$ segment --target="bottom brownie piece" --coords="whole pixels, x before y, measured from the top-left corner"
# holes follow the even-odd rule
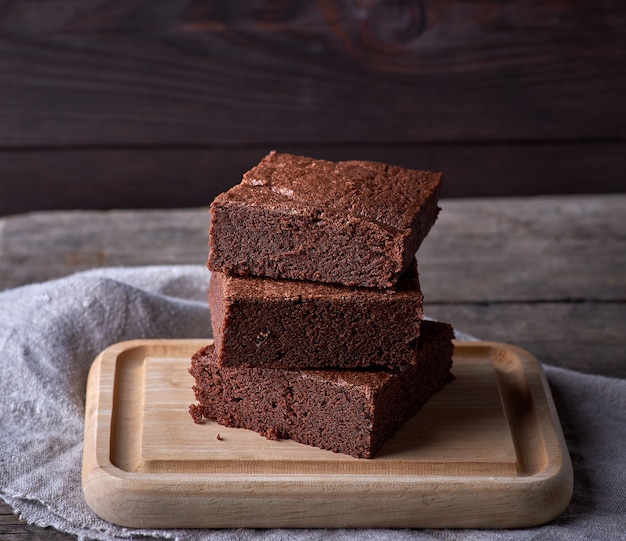
[[[195,422],[201,422],[204,417],[225,426],[250,429],[272,439],[288,439],[360,458],[372,458],[388,439],[432,397],[451,377],[453,329],[446,323],[423,321],[416,354],[417,364],[392,370],[315,370],[268,368],[224,367],[217,366],[213,344],[205,347],[193,355],[190,373],[195,379],[194,390],[198,404],[190,405],[190,412]]]

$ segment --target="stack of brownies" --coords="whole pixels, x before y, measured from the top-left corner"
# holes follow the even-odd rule
[[[213,272],[208,293],[214,342],[194,354],[190,371],[195,379],[194,391],[198,402],[189,408],[196,423],[206,417],[226,426],[251,429],[273,439],[289,439],[360,458],[369,458],[451,378],[453,329],[447,324],[423,320],[421,293],[415,253],[437,218],[441,174],[364,161],[334,162],[272,152],[244,176],[241,183],[217,197],[211,206],[209,269]]]

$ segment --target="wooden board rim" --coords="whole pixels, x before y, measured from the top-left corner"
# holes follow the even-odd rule
[[[88,504],[100,517],[122,526],[155,528],[214,527],[478,527],[482,528],[531,526],[547,522],[562,512],[570,501],[573,485],[572,466],[545,374],[532,354],[513,345],[483,341],[455,341],[455,357],[465,351],[482,349],[510,354],[520,360],[517,369],[509,367],[514,376],[525,380],[534,405],[537,428],[547,452],[545,465],[530,475],[493,475],[486,479],[478,476],[430,475],[383,475],[249,474],[244,477],[231,474],[151,474],[123,470],[112,463],[109,442],[111,434],[110,418],[102,417],[102,411],[112,407],[112,394],[102,390],[103,366],[112,363],[123,353],[137,347],[152,352],[175,348],[198,349],[211,340],[129,340],[112,345],[98,356],[91,367],[87,389],[83,470],[83,493]]]

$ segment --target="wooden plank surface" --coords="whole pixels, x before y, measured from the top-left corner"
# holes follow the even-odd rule
[[[75,541],[77,537],[49,528],[43,528],[33,525],[27,524],[14,514],[10,506],[0,500],[0,540],[5,541]]]
[[[423,290],[427,301],[438,303],[569,302],[626,301],[626,278],[625,195],[552,197],[442,201],[440,216],[417,255]]]
[[[626,38],[623,29],[626,14],[620,1],[551,1],[538,4],[529,0],[475,2],[468,0],[393,2],[315,2],[241,1],[234,5],[181,0],[132,3],[66,0],[63,9],[33,1],[8,2],[3,11],[0,50],[2,121],[0,125],[0,146],[119,145],[225,145],[327,142],[394,142],[623,138]]]
[[[396,2],[392,0],[306,2],[267,0],[241,0],[235,4],[186,0],[141,2],[64,0],[62,4],[12,0],[4,3],[0,21],[0,216],[35,210],[181,207],[201,206],[272,148],[337,159],[364,157],[407,166],[440,169],[448,173],[446,197],[624,192],[626,128],[623,119],[626,112],[626,10],[624,2],[511,0],[507,2],[460,0]]]
[[[243,173],[257,163],[273,146],[267,145],[238,148],[193,147],[96,148],[0,149],[0,216],[38,210],[88,209],[188,208],[208,205],[216,195],[240,181]],[[466,197],[576,193],[603,193],[626,191],[626,142],[590,142],[554,143],[540,141],[522,144],[492,142],[483,144],[426,144],[294,146],[281,144],[278,150],[333,160],[364,159],[410,167],[444,172],[443,197]]]
[[[544,363],[577,370],[582,372],[607,376],[626,378],[626,302],[565,302],[497,303],[468,303],[442,304],[425,302],[425,311],[431,317],[450,322],[458,329],[480,338],[513,343],[530,351]]]
[[[208,340],[135,340],[109,346],[93,364],[88,381],[83,468],[83,486],[87,503],[105,519],[127,527],[520,527],[541,524],[557,516],[570,501],[573,481],[571,463],[545,378],[535,358],[519,348],[490,342],[456,342],[453,369],[455,377],[387,442],[373,459],[359,459],[287,440],[268,441],[253,431],[227,428],[210,421],[196,426],[188,413],[188,404],[194,401],[188,369],[190,356]]]

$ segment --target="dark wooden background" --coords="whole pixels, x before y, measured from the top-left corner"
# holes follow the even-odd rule
[[[626,192],[626,3],[618,0],[320,0],[313,2],[286,0],[207,1],[203,0],[6,0],[0,2],[0,215],[47,209],[89,208],[94,209],[205,206],[272,148],[332,159],[370,159],[445,172],[445,197]]]

